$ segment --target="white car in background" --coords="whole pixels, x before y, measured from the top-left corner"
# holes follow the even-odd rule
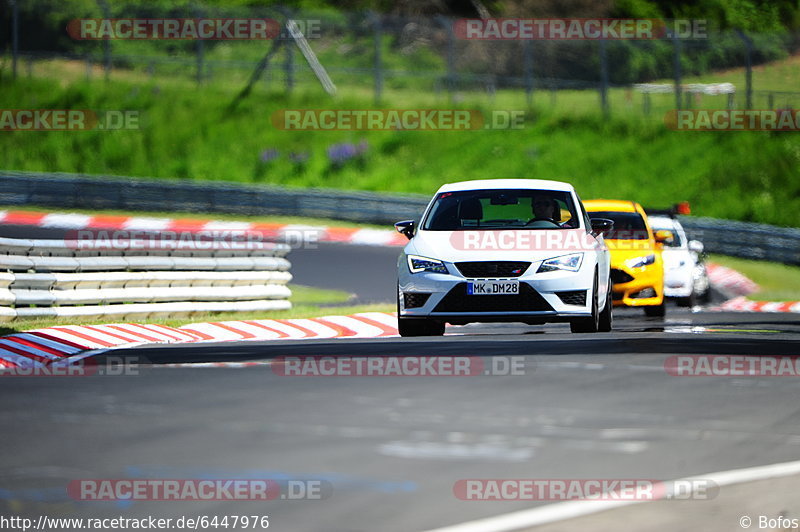
[[[688,240],[686,233],[679,220],[669,215],[649,214],[648,219],[653,230],[665,230],[673,233],[673,238],[665,241],[662,253],[664,265],[664,292],[666,297],[675,299],[679,306],[694,306],[701,301],[708,301],[710,287],[704,259],[704,247],[701,241],[695,240]]]
[[[398,328],[401,336],[435,336],[444,334],[445,323],[460,325],[473,322],[521,322],[529,324],[552,322],[570,322],[572,332],[610,331],[612,324],[612,308],[609,252],[601,234],[614,224],[606,219],[590,220],[582,203],[571,185],[556,181],[521,179],[489,179],[446,184],[439,189],[427,207],[419,223],[409,220],[395,224],[396,229],[410,240],[397,260]]]

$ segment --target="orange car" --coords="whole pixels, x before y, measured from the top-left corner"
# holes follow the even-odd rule
[[[648,222],[644,209],[637,203],[629,201],[611,200],[591,200],[583,202],[590,217],[609,219],[614,222],[614,227],[604,235],[611,254],[611,279],[613,283],[613,300],[615,306],[643,307],[647,316],[661,317],[665,315],[664,290],[664,271],[661,251],[663,241],[672,236],[663,231],[654,234]]]

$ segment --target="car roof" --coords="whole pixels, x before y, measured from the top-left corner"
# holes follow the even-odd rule
[[[677,228],[682,227],[679,222],[675,219],[669,216],[659,215],[648,215],[651,226],[665,227],[673,228]]]
[[[550,180],[505,178],[495,179],[471,180],[446,184],[440,187],[437,193],[446,192],[493,189],[537,189],[572,192],[574,189],[572,185],[565,182]]]
[[[596,200],[588,200],[583,202],[587,211],[595,212],[598,211],[625,212],[639,212],[641,208],[637,203],[631,201],[619,200],[612,200],[598,199]]]

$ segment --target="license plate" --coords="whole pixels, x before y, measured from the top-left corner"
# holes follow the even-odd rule
[[[468,295],[519,295],[519,281],[513,280],[506,281],[483,281],[467,282],[467,291]]]

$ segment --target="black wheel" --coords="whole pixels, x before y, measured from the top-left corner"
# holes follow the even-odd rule
[[[398,317],[398,331],[401,337],[440,336],[444,335],[445,324],[437,321],[426,319],[414,319]]]
[[[606,299],[606,304],[604,310],[600,312],[598,330],[601,332],[609,332],[612,330],[613,322],[613,309],[612,286],[610,279],[609,281],[609,287]]]
[[[397,305],[397,313],[398,331],[401,337],[437,336],[443,336],[446,324],[434,320],[415,318],[404,318],[400,316],[400,307],[398,298]]]
[[[685,297],[677,298],[676,302],[677,306],[682,307],[693,307],[697,304],[698,298],[696,294],[693,291],[689,296]]]
[[[598,285],[597,278],[595,277],[592,296],[592,313],[589,317],[573,319],[570,323],[571,332],[576,333],[593,333],[598,331],[599,327],[599,322],[598,299],[597,295],[598,289]]]
[[[646,317],[664,317],[665,315],[666,307],[663,301],[662,304],[657,306],[649,306],[643,307]]]

